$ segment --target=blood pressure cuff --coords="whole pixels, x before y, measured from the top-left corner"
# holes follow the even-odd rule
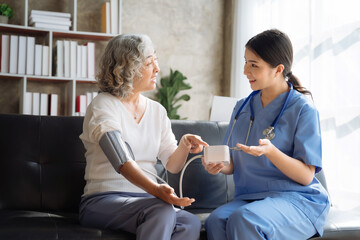
[[[101,138],[99,142],[99,144],[101,148],[112,165],[116,171],[116,172],[120,173],[120,167],[128,161],[131,160],[135,160],[133,153],[128,143],[123,140],[121,136],[120,132],[115,130],[115,131],[106,132]]]

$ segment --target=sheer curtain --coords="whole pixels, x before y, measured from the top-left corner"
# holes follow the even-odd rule
[[[272,28],[276,28],[287,33],[292,41],[294,49],[294,62],[292,71],[313,94],[315,104],[320,113],[323,143],[323,168],[326,174],[330,194],[334,205],[343,208],[352,208],[360,206],[360,16],[358,12],[360,8],[360,0],[261,0],[235,0],[234,37],[231,82],[231,97],[243,98],[251,92],[247,79],[242,73],[244,64],[244,46],[248,39],[260,32]]]

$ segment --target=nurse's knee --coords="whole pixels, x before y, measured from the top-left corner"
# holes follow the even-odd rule
[[[251,232],[256,235],[267,235],[272,233],[272,226],[256,213],[246,208],[242,208],[240,209],[239,209],[229,216],[226,227],[228,232],[229,231],[233,233],[237,232],[236,233],[237,235],[242,234],[247,234],[248,236],[252,235]]]
[[[204,225],[205,227],[205,229],[211,229],[215,226],[217,226],[224,225],[225,221],[225,220],[220,217],[221,216],[217,214],[217,211],[213,211],[208,217],[205,221]]]

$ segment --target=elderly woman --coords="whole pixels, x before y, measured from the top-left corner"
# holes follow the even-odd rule
[[[86,165],[85,176],[86,184],[80,205],[80,222],[85,226],[116,230],[124,230],[136,234],[137,239],[198,239],[201,225],[197,217],[185,211],[174,208],[173,204],[179,206],[189,206],[195,199],[183,198],[178,198],[171,187],[165,184],[158,184],[155,177],[147,172],[156,173],[155,164],[159,158],[167,170],[173,173],[179,172],[183,166],[189,153],[199,153],[207,143],[201,140],[199,136],[187,134],[182,137],[178,146],[165,109],[158,103],[140,94],[155,89],[156,79],[159,69],[156,54],[150,38],[144,35],[120,35],[110,40],[106,48],[100,63],[100,70],[97,76],[98,85],[101,91],[88,107],[86,113],[83,126],[83,132],[80,137],[86,149]]]

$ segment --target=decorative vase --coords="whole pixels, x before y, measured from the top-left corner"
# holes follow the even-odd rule
[[[8,17],[6,16],[0,15],[0,23],[7,24],[8,22]]]

